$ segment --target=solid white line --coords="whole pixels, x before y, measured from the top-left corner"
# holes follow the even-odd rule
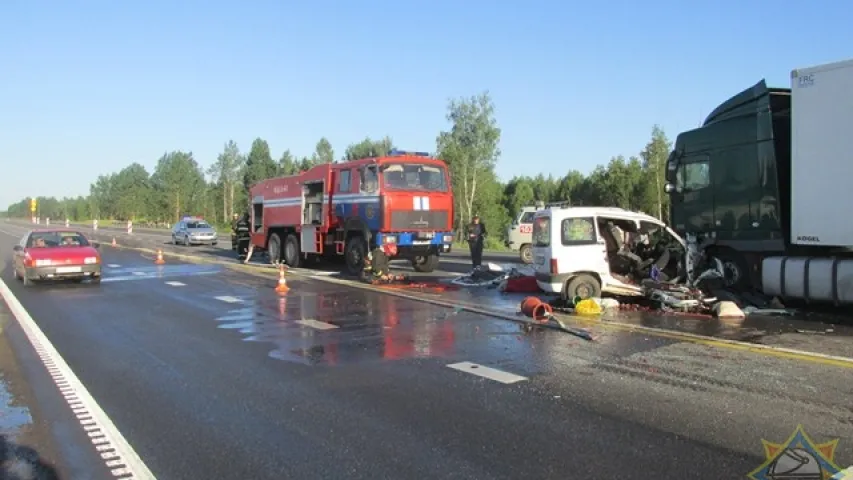
[[[186,284],[179,281],[168,281],[164,283],[171,286],[186,286]]]
[[[131,476],[136,479],[152,479],[156,478],[81,382],[38,326],[29,313],[12,292],[4,280],[0,279],[0,293],[50,375],[57,386],[63,385],[62,393],[71,409],[78,417],[88,415],[95,424],[88,423],[88,435],[95,446],[103,444],[111,445],[115,452],[115,459],[121,460],[125,468],[117,473],[115,469],[111,470],[114,476]]]
[[[475,375],[505,384],[511,384],[526,380],[528,379],[525,377],[477,364],[470,362],[459,362],[461,363],[448,364],[447,367],[467,373]]]
[[[238,298],[231,296],[218,296],[213,298],[224,302],[231,303],[238,303],[242,302],[242,300]]]
[[[300,324],[307,327],[314,328],[320,330],[328,330],[340,328],[336,325],[312,319],[304,319],[302,320],[298,320],[294,323]]]

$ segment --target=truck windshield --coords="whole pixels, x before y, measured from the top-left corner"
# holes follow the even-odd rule
[[[394,190],[411,190],[437,192],[447,192],[447,185],[445,171],[444,167],[416,164],[387,164],[381,168],[384,188]]]

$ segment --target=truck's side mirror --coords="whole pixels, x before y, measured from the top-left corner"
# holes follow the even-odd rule
[[[671,183],[666,183],[664,187],[664,189],[665,193],[669,194],[675,192],[676,190],[675,185]]]

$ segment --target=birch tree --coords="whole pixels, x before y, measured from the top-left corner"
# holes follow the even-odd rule
[[[437,140],[437,155],[448,164],[451,174],[454,192],[457,231],[458,235],[469,218],[474,214],[474,205],[483,182],[494,177],[494,168],[501,153],[499,146],[501,132],[494,117],[494,107],[488,91],[474,97],[451,100],[448,105],[448,112],[446,118],[452,125],[449,131],[439,133]]]
[[[225,145],[222,153],[218,155],[217,159],[209,168],[207,173],[218,183],[222,185],[223,216],[223,220],[227,222],[231,214],[234,214],[234,203],[236,186],[239,182],[243,166],[245,162],[240,153],[238,146],[233,140],[229,140]]]

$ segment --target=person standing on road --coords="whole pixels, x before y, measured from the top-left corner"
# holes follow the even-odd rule
[[[481,266],[482,262],[482,256],[484,245],[484,241],[487,234],[486,227],[481,221],[479,216],[475,215],[468,227],[468,241],[471,254],[472,265],[475,269]]]

